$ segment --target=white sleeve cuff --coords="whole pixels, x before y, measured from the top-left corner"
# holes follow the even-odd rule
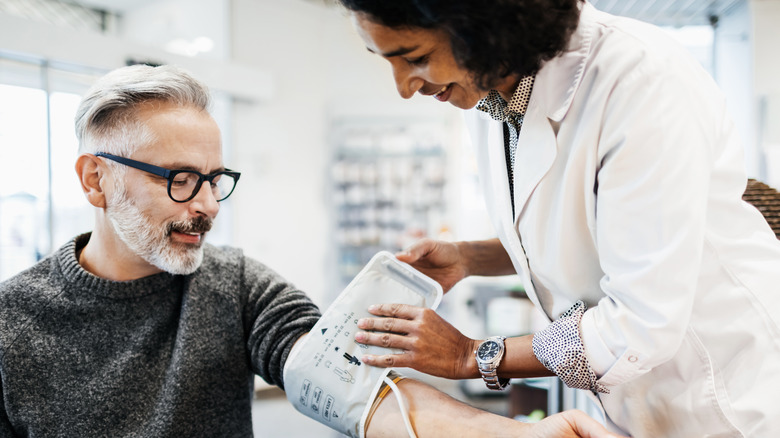
[[[580,323],[580,333],[584,348],[585,354],[592,369],[599,378],[608,372],[618,359],[607,346],[599,335],[599,331],[594,321],[595,313],[592,308],[591,311],[584,313]]]
[[[649,368],[645,367],[646,356],[638,351],[628,348],[616,355],[608,348],[599,335],[599,331],[595,323],[595,311],[591,311],[584,314],[580,323],[580,333],[584,349],[583,353],[587,358],[591,368],[598,378],[598,383],[607,387],[619,385],[636,378],[648,372]]]

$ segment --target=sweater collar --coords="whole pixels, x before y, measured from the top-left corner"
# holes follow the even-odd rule
[[[91,294],[117,299],[135,298],[169,290],[184,277],[164,272],[129,281],[114,281],[99,277],[85,270],[78,262],[77,253],[85,247],[92,233],[86,233],[76,237],[64,245],[55,253],[54,257],[60,271],[66,282]]]

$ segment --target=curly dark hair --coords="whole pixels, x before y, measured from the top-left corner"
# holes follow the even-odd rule
[[[391,28],[443,29],[449,36],[454,56],[459,65],[473,73],[477,85],[484,89],[490,89],[502,79],[514,74],[520,76],[536,74],[544,61],[551,59],[563,51],[578,22],[580,0],[348,0],[337,0],[348,10],[366,14],[370,20]]]

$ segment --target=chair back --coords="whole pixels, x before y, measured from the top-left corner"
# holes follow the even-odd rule
[[[761,182],[754,179],[749,179],[745,192],[741,198],[747,202],[753,205],[761,212],[776,235],[780,240],[780,192],[769,186]]]

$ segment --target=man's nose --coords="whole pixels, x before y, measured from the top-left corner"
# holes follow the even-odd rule
[[[219,202],[217,202],[216,196],[209,181],[204,181],[198,190],[198,192],[190,202],[191,206],[197,213],[205,215],[210,218],[214,218],[216,217],[220,207]]]

